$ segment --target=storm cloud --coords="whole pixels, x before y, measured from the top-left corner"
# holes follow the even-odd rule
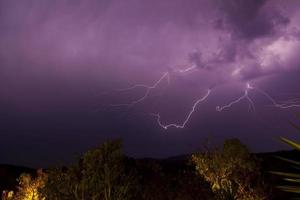
[[[0,106],[2,123],[1,131],[10,133],[2,141],[9,140],[21,133],[30,137],[54,137],[51,144],[58,138],[62,137],[60,142],[76,141],[82,149],[90,145],[92,140],[114,137],[124,137],[129,154],[140,156],[165,156],[188,151],[197,146],[194,138],[200,139],[206,136],[203,132],[198,136],[195,132],[226,131],[220,138],[242,131],[234,129],[236,123],[228,120],[237,117],[240,124],[255,120],[242,112],[234,111],[232,115],[222,114],[215,116],[215,105],[230,101],[242,92],[247,82],[271,91],[272,96],[279,97],[281,92],[299,92],[300,60],[298,54],[300,50],[300,3],[296,0],[170,0],[14,0],[0,0]],[[209,100],[199,114],[193,117],[195,129],[181,130],[188,135],[175,132],[176,137],[161,135],[154,122],[142,113],[160,111],[166,121],[180,121],[195,100],[209,88],[214,89]],[[128,102],[144,93],[142,89],[129,92],[116,93],[114,89],[127,88],[137,83],[151,85],[166,72],[170,72],[169,85],[161,86],[152,94],[148,101],[130,109],[116,109],[106,108],[112,103]],[[0,145],[2,152],[9,152],[12,147]],[[258,98],[258,107],[270,103]],[[265,142],[269,131],[262,130],[261,126],[254,130],[265,132]],[[178,73],[188,68],[194,69],[186,73]],[[9,160],[9,153],[3,153],[4,159]],[[271,116],[268,111],[262,111],[262,115]],[[251,138],[250,132],[240,137]],[[162,144],[158,149],[150,148],[157,144]],[[148,127],[147,132],[139,134],[144,131],[144,127]],[[179,146],[178,141],[187,142]],[[139,151],[139,147],[150,147]],[[61,137],[61,131],[68,134]],[[81,145],[82,137],[87,139]],[[43,125],[35,125],[36,120]]]

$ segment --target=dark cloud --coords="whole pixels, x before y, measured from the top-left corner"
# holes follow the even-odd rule
[[[235,0],[231,0],[229,1],[220,1],[220,7],[223,12],[224,10],[224,16],[216,22],[216,27],[229,30],[237,37],[243,39],[253,39],[270,35],[277,31],[277,27],[280,26],[286,25],[289,23],[289,19],[281,14],[280,12],[273,7],[269,6],[265,6],[267,1],[265,0],[255,0],[251,1]]]

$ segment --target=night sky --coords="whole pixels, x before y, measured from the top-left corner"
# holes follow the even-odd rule
[[[207,140],[219,145],[224,139],[237,137],[254,152],[281,150],[287,148],[277,139],[281,135],[296,140],[300,135],[291,126],[288,121],[295,120],[295,115],[300,112],[300,1],[294,0],[125,0],[0,0],[0,163],[5,163],[38,167],[68,162],[87,150],[109,139],[122,138],[124,142],[124,150],[127,155],[137,157],[156,157],[161,158],[190,153],[201,148]],[[177,125],[182,127],[169,126],[167,130],[162,127],[169,124]]]

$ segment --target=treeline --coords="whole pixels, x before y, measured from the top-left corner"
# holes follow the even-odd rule
[[[72,165],[44,170],[38,170],[35,176],[24,173],[18,179],[19,184],[15,191],[3,191],[1,200],[267,200],[272,199],[281,200],[290,198],[292,194],[297,194],[293,197],[299,197],[300,191],[300,162],[294,159],[299,157],[300,143],[282,137],[281,141],[295,149],[289,157],[283,152],[279,153],[276,157],[262,154],[260,158],[249,152],[248,148],[237,139],[226,140],[221,148],[211,148],[207,147],[202,151],[186,158],[178,160],[174,159],[161,161],[152,159],[137,159],[129,158],[123,154],[121,140],[108,141],[96,148],[90,150],[85,153]],[[292,123],[294,127],[300,131],[300,127]],[[288,193],[279,192],[278,188]]]
[[[40,200],[44,199],[55,200],[169,200],[197,200],[202,199],[231,200],[257,200],[270,199],[270,187],[264,184],[264,180],[261,171],[260,160],[253,155],[249,153],[248,148],[236,139],[225,141],[223,148],[216,148],[212,149],[208,148],[200,153],[196,153],[189,157],[180,161],[174,160],[168,160],[164,162],[148,159],[137,159],[129,158],[123,154],[121,140],[108,141],[96,148],[88,151],[79,158],[76,162],[69,166],[59,167],[46,170],[38,170],[37,175],[22,174],[18,179],[19,183],[16,191],[5,191],[1,199],[8,200]]]

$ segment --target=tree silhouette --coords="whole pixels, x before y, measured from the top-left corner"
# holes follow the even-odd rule
[[[49,170],[48,177],[43,193],[48,199],[59,200],[63,199],[84,200],[123,200],[130,199],[132,195],[131,189],[134,183],[134,179],[133,172],[126,167],[126,158],[122,152],[122,142],[119,140],[115,140],[106,142],[97,148],[87,151],[79,160],[76,164],[68,167]]]

